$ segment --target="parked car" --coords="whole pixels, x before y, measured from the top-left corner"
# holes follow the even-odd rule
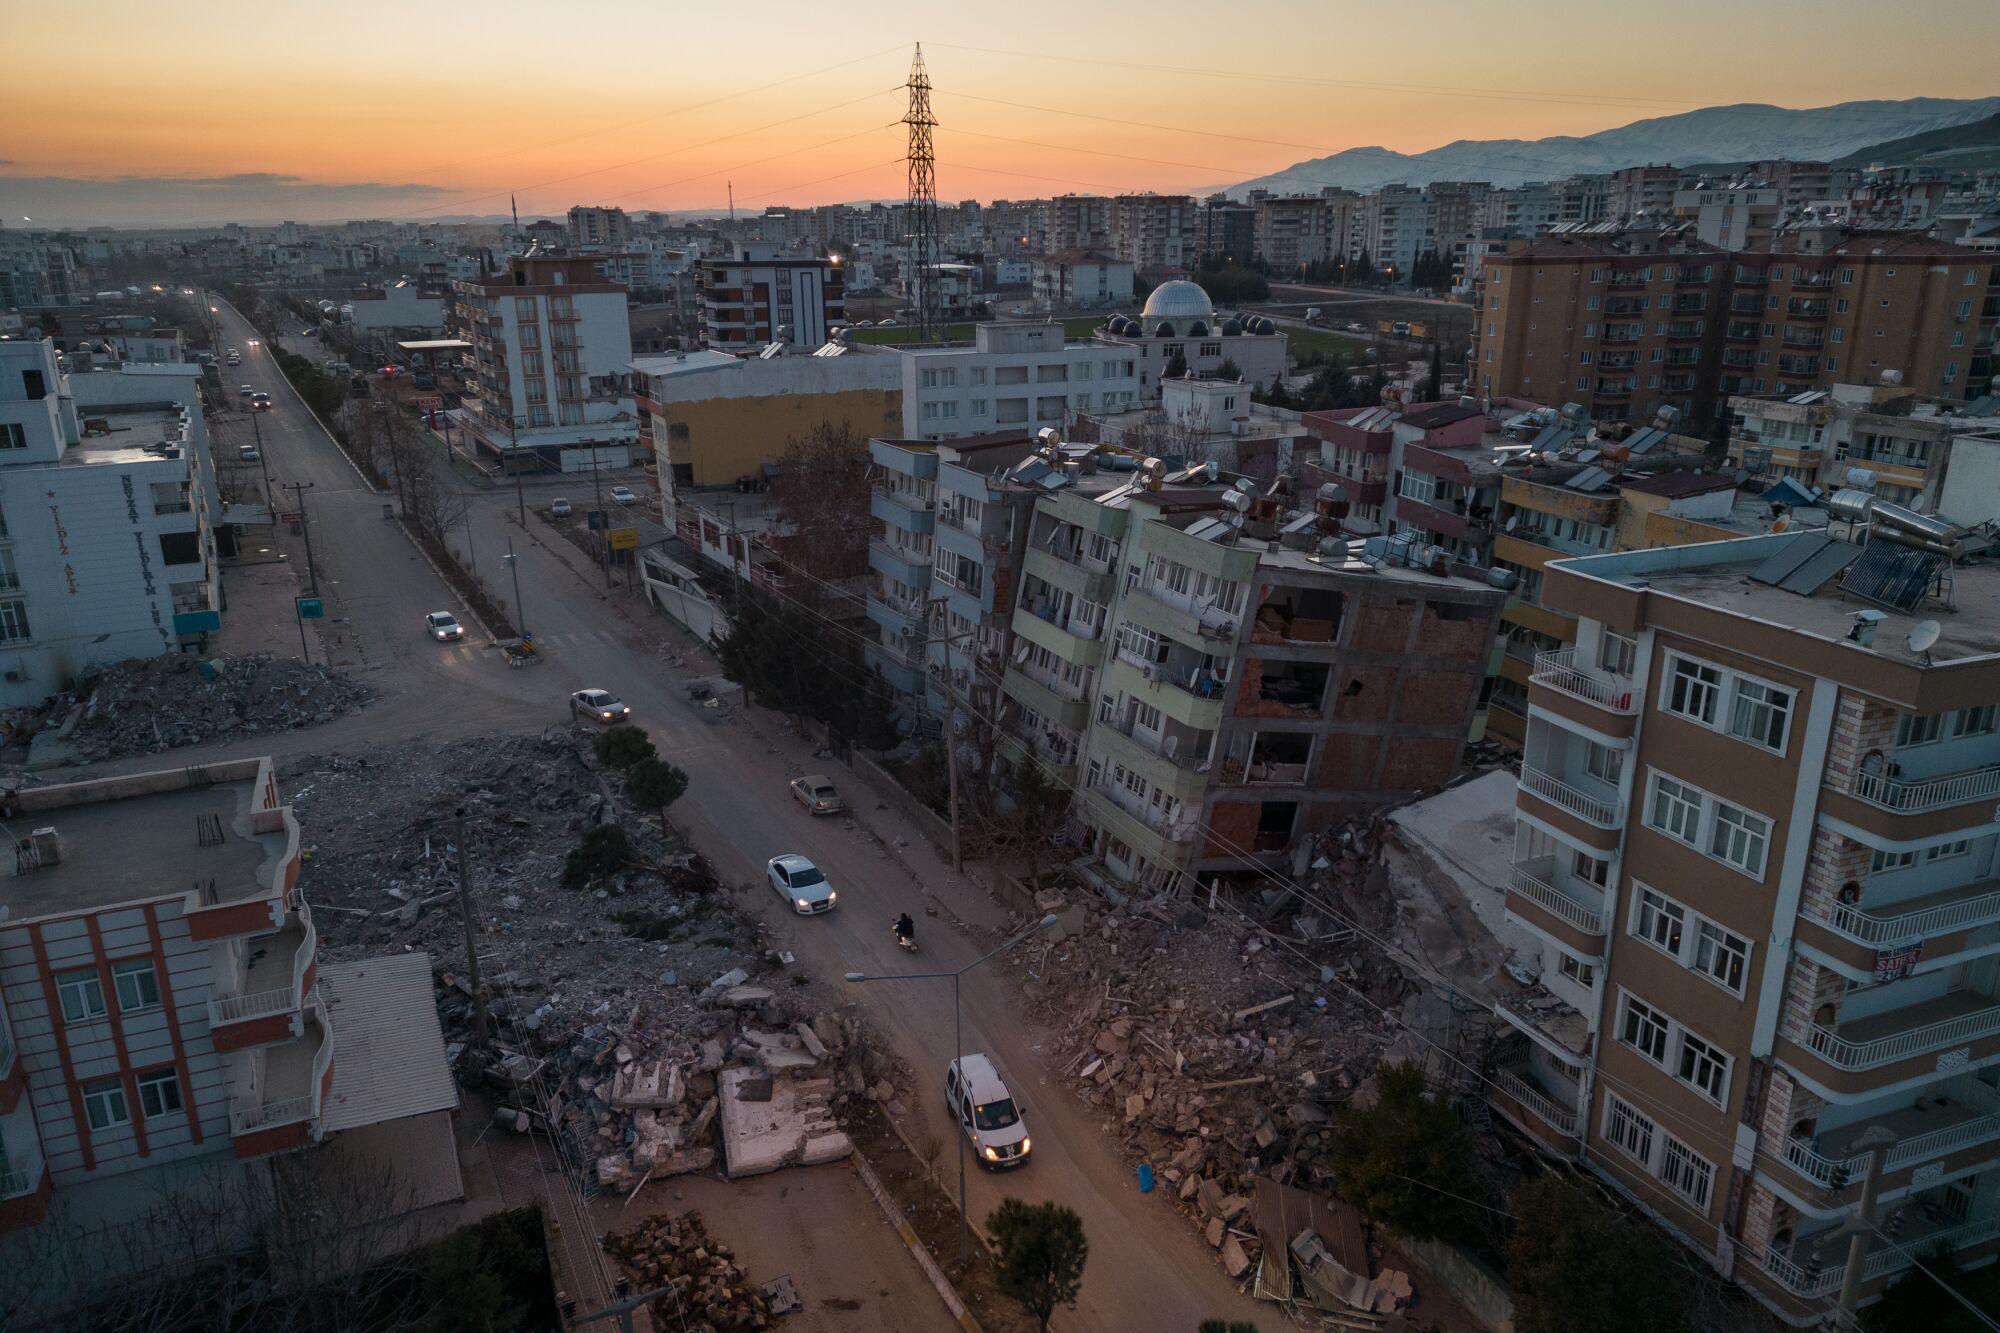
[[[609,493],[614,502],[622,506],[628,506],[638,503],[639,497],[632,489],[624,485],[617,485],[612,487]]]
[[[807,775],[790,781],[789,785],[793,794],[809,812],[816,815],[838,813],[844,809],[844,804],[831,781],[823,775]]]
[[[425,621],[427,630],[432,638],[441,642],[461,639],[465,636],[463,628],[451,613],[440,612],[426,614]]]
[[[256,444],[244,444],[238,446],[238,457],[241,462],[258,462],[261,458],[260,450]]]
[[[948,1065],[944,1087],[947,1103],[981,1165],[996,1169],[1018,1167],[1026,1162],[1033,1147],[1021,1112],[987,1054],[970,1054]]]
[[[818,867],[810,859],[798,854],[784,854],[773,858],[767,864],[767,874],[770,884],[779,895],[785,898],[797,914],[805,915],[818,914],[831,910],[837,902],[837,894]]]
[[[585,689],[574,692],[570,697],[570,711],[573,718],[587,717],[606,724],[620,721],[630,716],[631,708],[609,692],[601,689]]]
[[[572,503],[566,498],[557,497],[551,501],[549,509],[552,517],[561,518],[569,517],[573,512]]]

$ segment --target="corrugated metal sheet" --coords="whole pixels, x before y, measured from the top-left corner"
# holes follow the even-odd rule
[[[354,1129],[329,1137],[319,1150],[336,1173],[349,1172],[348,1178],[369,1191],[381,1191],[386,1180],[389,1195],[379,1205],[394,1216],[465,1198],[466,1191],[451,1112],[438,1111]]]
[[[432,964],[427,952],[338,962],[320,962],[318,983],[326,1001],[334,1040],[334,1077],[321,1117],[324,1128],[333,1132],[458,1106],[458,1092],[448,1066],[432,986]]]

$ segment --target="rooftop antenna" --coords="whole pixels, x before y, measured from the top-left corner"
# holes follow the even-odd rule
[[[942,335],[937,274],[939,244],[933,133],[936,123],[930,104],[931,85],[918,42],[908,80],[909,106],[904,121],[909,126],[907,219],[912,276],[916,279],[915,298],[919,343]]]
[[[728,200],[728,208],[730,221],[733,223],[735,219],[733,199],[733,181],[727,182]]]
[[[512,214],[512,222],[514,235],[518,237],[520,229],[517,196],[510,194],[510,206]]]
[[[1907,646],[1912,653],[1919,654],[1925,667],[1932,665],[1930,650],[1940,638],[1942,630],[1939,622],[1935,620],[1924,620],[1914,626],[1907,637]]]

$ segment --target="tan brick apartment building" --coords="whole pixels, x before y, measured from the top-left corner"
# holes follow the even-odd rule
[[[1609,226],[1553,234],[1483,262],[1477,286],[1470,380],[1480,395],[1583,402],[1597,420],[1650,419],[1657,404],[1673,405],[1692,422],[1707,421],[1723,394],[1789,395],[1842,382],[1879,382],[1886,373],[1922,394],[1955,401],[1985,393],[2000,314],[2000,258],[1908,232],[1871,232],[1816,222],[1783,230],[1759,248],[1728,253],[1697,241],[1690,229],[1622,230]]]
[[[1973,1267],[2000,1255],[2000,775],[2000,568],[1976,562],[1939,565],[1905,584],[1920,590],[1948,572],[1950,608],[1929,596],[1897,598],[1895,570],[1931,556],[1878,513],[1871,541],[1859,551],[1817,531],[1556,560],[1546,567],[1545,600],[1578,619],[1575,645],[1539,658],[1531,680],[1508,915],[1541,941],[1542,984],[1497,1006],[1515,1034],[1496,1075],[1495,1107],[1554,1152],[1583,1161],[1794,1324],[1816,1322],[1839,1291],[1852,1214],[1877,1136],[1887,1147],[1861,1296],[1869,1300],[1934,1244]],[[1930,647],[1910,637],[1928,619],[1941,628]]]

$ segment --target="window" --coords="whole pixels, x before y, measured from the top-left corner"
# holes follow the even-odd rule
[[[1735,682],[1729,728],[1730,734],[1774,750],[1783,750],[1793,696],[1792,692],[1752,680],[1737,678]]]
[[[120,1009],[123,1013],[152,1008],[161,1005],[161,994],[157,974],[153,963],[149,958],[112,964],[112,972]]]
[[[1569,954],[1560,954],[1559,969],[1562,975],[1582,986],[1589,987],[1594,984],[1594,965],[1580,960]]]
[[[1696,844],[1703,802],[1699,791],[1674,779],[1657,775],[1647,821],[1654,829],[1691,845]]]
[[[1578,879],[1602,889],[1608,887],[1609,862],[1592,856],[1580,849],[1573,849],[1571,870],[1573,875]]]
[[[1609,1141],[1642,1163],[1650,1164],[1654,1127],[1653,1123],[1616,1095],[1607,1094],[1604,1134]]]
[[[1683,1030],[1680,1040],[1680,1049],[1675,1076],[1701,1091],[1712,1100],[1720,1104],[1726,1101],[1730,1060],[1728,1055],[1703,1039]]]
[[[988,415],[988,400],[981,398],[971,399],[970,408],[970,415],[977,417],[984,417]]]
[[[1938,741],[1943,733],[1944,714],[1915,715],[1906,713],[1899,719],[1896,743],[1898,747],[1918,746]]]
[[[1993,735],[1996,728],[1996,718],[2000,718],[2000,705],[1988,704],[1962,710],[1953,715],[1952,733],[1954,737]]]
[[[176,1069],[167,1068],[139,1074],[136,1080],[142,1113],[145,1119],[151,1120],[181,1111],[183,1105],[179,1078]]]
[[[1622,777],[1622,751],[1591,742],[1586,742],[1585,769],[1592,776],[1610,785],[1616,785]]]
[[[1398,485],[1398,495],[1427,505],[1435,502],[1436,479],[1432,475],[1414,470],[1404,470]]]
[[[0,423],[0,449],[24,449],[27,445],[24,427],[18,423]]]
[[[1713,922],[1704,919],[1697,925],[1693,969],[1712,978],[1734,994],[1742,994],[1749,950],[1749,943]]]
[[[1670,1134],[1662,1134],[1663,1148],[1660,1178],[1692,1203],[1705,1210],[1711,1194],[1713,1175],[1712,1165]]]
[[[94,969],[82,969],[58,974],[57,985],[60,1005],[65,1023],[82,1022],[104,1017],[108,1011],[99,975]]]
[[[88,1123],[91,1130],[101,1131],[130,1123],[129,1107],[123,1086],[117,1079],[108,1079],[83,1085],[83,1095]]]
[[[1628,676],[1633,672],[1636,660],[1636,639],[1606,629],[1600,637],[1598,661],[1600,667],[1615,674]]]
[[[984,367],[971,367],[968,374],[968,383],[972,386],[984,386],[987,382],[987,373]]]
[[[1709,841],[1710,854],[1761,879],[1765,866],[1771,822],[1763,817],[1718,800]]]
[[[15,600],[0,601],[0,642],[10,642],[31,639],[25,600]]]
[[[1722,686],[1722,675],[1717,668],[1675,655],[1671,661],[1666,699],[1663,705],[1667,710],[1709,725],[1714,724]]]
[[[1649,888],[1634,886],[1639,888],[1630,932],[1678,958],[1682,946],[1685,909]]]
[[[1891,852],[1876,849],[1871,856],[1870,873],[1875,874],[1907,868],[1916,864],[1917,853],[1913,851]]]
[[[1924,859],[1929,862],[1969,855],[1970,840],[1960,839],[1954,841],[1935,845],[1924,850]]]
[[[1664,1065],[1666,1061],[1671,1022],[1665,1015],[1627,994],[1625,998],[1625,1012],[1620,1031],[1620,1040],[1647,1056],[1656,1063]]]

